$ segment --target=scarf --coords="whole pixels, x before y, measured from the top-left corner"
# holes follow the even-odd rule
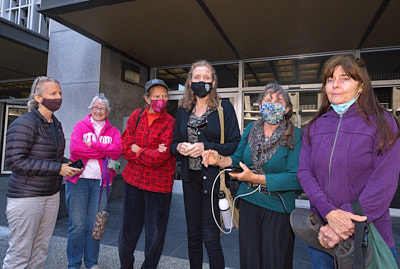
[[[251,168],[252,171],[257,174],[265,174],[263,167],[264,164],[269,161],[279,148],[282,143],[282,139],[283,135],[287,129],[286,123],[282,121],[278,126],[273,132],[271,136],[266,138],[264,134],[264,120],[260,117],[254,124],[250,132],[249,137],[249,146],[251,150],[251,156],[253,164]]]

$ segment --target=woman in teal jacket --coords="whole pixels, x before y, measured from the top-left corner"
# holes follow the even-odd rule
[[[290,121],[292,114],[292,105],[288,94],[278,83],[268,83],[259,99],[261,118],[246,127],[240,143],[234,154],[228,157],[221,156],[217,151],[211,150],[203,152],[203,161],[206,166],[215,164],[222,168],[232,165],[240,165],[244,172],[229,174],[234,177],[242,181],[237,195],[241,195],[239,223],[240,268],[292,268],[294,241],[294,235],[291,229],[289,219],[290,213],[295,207],[296,191],[301,189],[296,174],[298,168],[302,134],[300,129],[294,127]]]

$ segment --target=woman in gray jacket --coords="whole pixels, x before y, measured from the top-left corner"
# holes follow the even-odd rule
[[[59,192],[62,182],[62,177],[72,177],[82,170],[70,167],[64,156],[65,140],[61,124],[53,114],[61,106],[62,98],[62,91],[57,80],[47,77],[37,77],[32,86],[32,100],[28,101],[28,106],[32,111],[16,119],[9,127],[6,138],[6,163],[12,172],[9,181],[7,191],[7,202],[6,213],[10,230],[9,239],[9,246],[3,264],[3,269],[14,268],[44,268],[49,242],[55,226],[59,205]]]

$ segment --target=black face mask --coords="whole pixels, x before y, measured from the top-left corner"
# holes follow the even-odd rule
[[[200,98],[202,98],[206,96],[211,92],[212,88],[212,83],[206,83],[202,81],[198,82],[191,82],[191,88],[194,94]]]

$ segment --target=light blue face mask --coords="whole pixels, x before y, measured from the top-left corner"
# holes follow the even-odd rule
[[[340,104],[332,104],[331,102],[331,106],[338,115],[343,115],[354,103],[359,96],[360,94],[359,90],[357,94],[353,99],[352,99],[348,102]]]

